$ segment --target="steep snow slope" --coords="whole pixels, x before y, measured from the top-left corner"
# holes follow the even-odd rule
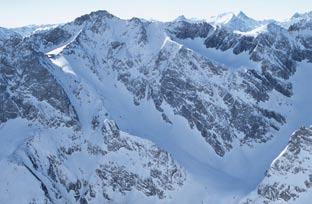
[[[294,203],[307,204],[311,202],[311,185],[312,181],[311,174],[311,154],[312,132],[311,128],[301,128],[292,135],[288,145],[282,152],[273,162],[265,177],[254,192],[247,196],[241,203]]]
[[[241,53],[240,55],[236,55],[234,54],[232,49],[226,50],[227,51],[222,51],[212,48],[208,48],[205,46],[204,39],[202,38],[197,38],[193,39],[176,39],[176,41],[193,50],[209,59],[214,61],[219,64],[223,65],[228,68],[231,69],[238,70],[253,69],[259,70],[261,66],[257,63],[250,60],[250,55],[247,53]]]

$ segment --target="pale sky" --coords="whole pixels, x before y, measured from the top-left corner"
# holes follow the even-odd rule
[[[77,17],[92,11],[101,10],[105,10],[121,18],[141,17],[147,19],[152,19],[166,21],[171,20],[182,14],[190,18],[204,18],[226,12],[232,12],[236,13],[240,11],[244,12],[249,16],[258,19],[266,19],[271,18],[279,20],[285,19],[290,17],[296,12],[302,13],[303,12],[312,11],[312,0],[0,0],[0,27],[13,27],[34,24],[50,24],[67,22]]]

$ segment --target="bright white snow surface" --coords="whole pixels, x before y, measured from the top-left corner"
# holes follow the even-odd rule
[[[231,49],[224,51],[218,50],[214,48],[206,48],[204,42],[205,39],[201,38],[196,38],[194,39],[185,39],[183,40],[179,39],[175,39],[175,40],[183,45],[188,48],[193,50],[198,53],[210,60],[222,65],[222,63],[226,67],[232,70],[254,69],[259,69],[260,65],[250,60],[250,55],[246,52],[241,53],[237,55],[234,54],[232,49]]]
[[[306,62],[298,63],[297,70],[293,77],[290,78],[290,82],[292,82],[293,86],[293,91],[294,95],[289,98],[278,97],[281,95],[274,91],[271,94],[269,102],[262,105],[272,109],[285,115],[287,121],[286,125],[282,126],[281,130],[278,132],[276,132],[274,138],[268,144],[259,146],[265,146],[264,150],[258,149],[266,154],[259,155],[258,159],[256,160],[260,163],[266,164],[265,169],[268,169],[270,162],[280,154],[287,144],[289,140],[289,136],[295,131],[304,126],[309,127],[312,123],[312,89],[311,91],[312,83],[312,65]],[[264,152],[267,148],[273,151],[268,151]]]
[[[294,76],[291,80],[293,82],[294,88],[294,95],[292,98],[292,111],[291,111],[289,116],[288,116],[290,125],[291,124],[293,124],[292,128],[293,130],[297,129],[301,126],[310,126],[312,123],[312,67],[311,63],[309,63],[303,62],[298,64],[297,71]]]
[[[9,156],[21,145],[22,145],[25,140],[29,137],[30,137],[34,130],[29,124],[26,120],[18,118],[19,119],[10,120],[0,125],[0,139],[1,143],[0,154],[0,160],[1,160]]]
[[[251,18],[247,16],[242,11],[237,14],[230,12],[226,13],[224,13],[216,16],[210,17],[212,18],[207,19],[207,22],[217,27],[218,26],[222,26],[232,31],[238,31],[247,32],[257,28],[263,25],[265,25],[273,21],[271,20],[266,20],[258,21]]]
[[[298,63],[297,70],[293,77],[289,78],[293,85],[293,93],[294,93],[292,97],[285,100],[280,100],[277,96],[279,95],[275,92],[272,93],[270,103],[266,104],[273,109],[281,112],[285,114],[287,118],[287,125],[281,130],[281,134],[286,134],[290,135],[293,132],[298,129],[302,126],[310,126],[312,123],[312,80],[311,82],[312,76],[312,67],[311,63],[303,62]]]

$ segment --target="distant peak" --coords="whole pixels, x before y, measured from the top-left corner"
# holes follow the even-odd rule
[[[248,16],[242,11],[241,11],[237,13],[230,12],[222,13],[216,16],[211,17],[209,20],[214,22],[218,24],[225,24],[234,20],[234,21],[239,20],[251,22],[249,21],[257,21]]]
[[[235,17],[235,13],[231,12],[225,12],[227,13],[222,13],[216,16],[216,17],[220,18],[224,18],[231,19],[234,17]]]
[[[247,19],[251,18],[247,16],[244,12],[240,11],[237,15],[238,18],[243,18],[244,19],[249,18]]]
[[[113,15],[107,11],[105,10],[100,10],[92,12],[88,15],[90,15],[93,16],[91,15],[96,16],[106,16],[113,17]]]
[[[178,21],[176,22],[181,21],[187,21],[187,18],[183,15],[181,15],[177,17],[174,21]]]
[[[227,13],[222,13],[216,16],[214,16],[210,17],[207,21],[214,24],[224,24],[228,22],[235,17],[235,14],[232,12],[225,12]]]
[[[82,16],[75,19],[75,22],[78,24],[82,24],[82,23],[91,19],[97,18],[95,19],[102,18],[111,18],[116,17],[107,11],[105,10],[97,10],[99,11],[90,12],[92,13],[88,14]]]
[[[183,15],[182,15],[178,17],[172,22],[180,22],[195,23],[201,23],[206,22],[206,20],[194,18],[187,18]]]
[[[224,17],[222,16],[234,16],[236,15],[232,12],[225,12],[223,13],[222,13],[216,16]]]
[[[296,13],[292,16],[293,20],[295,18],[300,18],[301,16],[301,14],[297,12],[298,13]]]
[[[6,28],[0,27],[0,41],[5,39],[9,39],[13,37],[16,38],[21,38],[21,36],[17,33],[11,30]]]
[[[298,12],[294,14],[291,18],[291,19],[296,20],[294,19],[308,18],[312,18],[312,11],[304,13],[298,13]]]

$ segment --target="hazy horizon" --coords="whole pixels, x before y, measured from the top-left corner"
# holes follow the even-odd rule
[[[276,0],[273,2],[268,0],[256,1],[238,0],[229,2],[228,0],[213,0],[209,1],[205,0],[197,0],[181,2],[180,0],[173,0],[169,1],[163,0],[133,0],[129,1],[119,0],[91,0],[87,2],[83,0],[65,0],[67,1],[56,0],[52,1],[48,0],[30,0],[26,1],[16,0],[0,0],[1,5],[0,20],[0,27],[18,27],[35,24],[51,24],[64,23],[72,20],[82,15],[99,10],[105,10],[121,18],[127,19],[133,17],[143,18],[149,20],[151,19],[163,21],[170,21],[181,15],[185,15],[188,18],[206,19],[219,14],[229,12],[237,13],[242,11],[251,18],[258,19],[270,19],[281,20],[289,18],[296,13],[302,13],[312,11],[312,1],[306,0]]]

